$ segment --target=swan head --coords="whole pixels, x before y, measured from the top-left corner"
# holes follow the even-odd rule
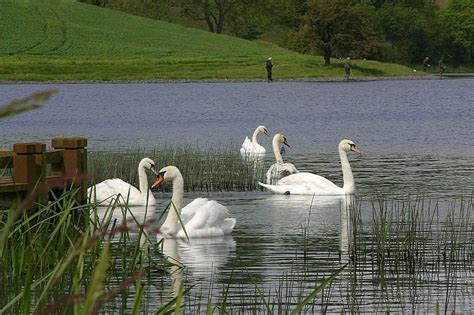
[[[258,126],[256,130],[259,132],[263,133],[268,136],[269,136],[268,131],[268,130],[265,126],[261,125],[259,126]]]
[[[168,166],[161,168],[157,175],[156,181],[152,184],[151,188],[153,188],[160,185],[165,181],[172,181],[176,178],[182,176],[178,168],[174,166]]]
[[[291,147],[290,146],[287,142],[287,141],[286,137],[282,134],[281,133],[277,133],[277,135],[276,133],[273,139],[273,141],[276,141],[277,143],[281,143],[287,146],[287,147]]]
[[[139,166],[139,168],[143,168],[147,169],[151,171],[156,175],[157,175],[157,173],[155,169],[155,164],[153,160],[149,158],[144,158],[140,161]]]
[[[354,142],[350,140],[346,139],[344,139],[340,141],[339,146],[339,150],[341,150],[347,152],[351,151],[354,152],[361,153]]]

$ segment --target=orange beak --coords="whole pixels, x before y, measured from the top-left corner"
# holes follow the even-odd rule
[[[360,153],[361,155],[361,151],[355,146],[351,147],[351,149],[352,152]]]
[[[161,175],[157,176],[157,177],[155,181],[151,186],[151,188],[153,188],[160,185],[164,180],[164,177]]]

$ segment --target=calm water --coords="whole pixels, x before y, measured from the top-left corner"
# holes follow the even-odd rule
[[[473,91],[474,80],[431,80],[330,83],[306,82],[242,83],[122,84],[0,85],[1,103],[28,95],[32,92],[52,88],[60,89],[60,93],[47,103],[43,109],[2,121],[0,127],[0,141],[4,147],[15,142],[37,140],[49,142],[52,137],[63,135],[85,136],[89,138],[89,149],[144,147],[150,147],[163,142],[180,143],[187,142],[211,146],[227,144],[241,144],[246,135],[250,135],[257,125],[265,124],[271,133],[284,132],[295,153],[318,152],[334,152],[339,140],[344,137],[352,139],[367,153],[414,153],[444,155],[472,155],[474,144],[472,135],[474,95]],[[271,149],[271,140],[261,139],[264,146]]]
[[[249,310],[256,304],[263,305],[255,290],[256,285],[269,299],[275,312],[285,312],[310,292],[322,279],[351,259],[351,267],[343,271],[330,290],[319,296],[309,312],[338,312],[342,310],[360,312],[434,313],[438,302],[442,311],[474,312],[473,236],[472,231],[473,220],[469,215],[473,204],[462,212],[461,197],[468,205],[474,188],[473,80],[339,82],[337,83],[299,83],[130,84],[4,85],[0,85],[0,92],[3,102],[49,88],[58,88],[61,92],[40,110],[23,114],[0,122],[0,138],[3,148],[16,142],[35,140],[49,142],[53,136],[87,136],[90,150],[150,147],[165,143],[196,143],[205,147],[234,146],[237,151],[245,136],[251,134],[257,125],[265,124],[271,133],[285,132],[291,147],[286,156],[301,170],[314,171],[340,184],[341,176],[336,147],[342,136],[354,140],[364,153],[350,157],[358,192],[356,205],[339,198],[314,198],[303,196],[276,196],[263,192],[221,192],[208,195],[228,207],[238,223],[232,236],[207,240],[181,241],[166,241],[163,250],[166,255],[183,262],[184,270],[172,270],[171,278],[152,273],[147,286],[145,308],[154,309],[173,295],[173,281],[195,285],[186,301],[187,313],[204,312],[209,291],[215,304],[220,301],[227,284],[231,283],[227,303],[238,309],[243,305]],[[424,199],[416,238],[424,240],[413,245],[409,237],[391,250],[406,253],[405,260],[394,260],[394,253],[385,255],[387,271],[381,272],[376,250],[379,207],[373,199],[382,194],[389,195],[388,199],[414,200],[421,195]],[[453,260],[444,258],[447,231],[458,231],[455,242],[463,248]],[[156,193],[160,204],[151,216],[160,214],[171,195]],[[389,202],[394,219],[402,201]],[[261,143],[270,151],[270,140],[260,135]],[[192,193],[186,195],[186,202],[206,194]],[[415,268],[409,263],[411,252],[417,252]],[[420,201],[410,208],[414,214],[420,207]],[[154,247],[153,256],[160,259],[159,249]],[[455,223],[445,223],[450,216],[457,219]],[[138,216],[144,209],[132,209]],[[402,235],[412,233],[403,229]]]

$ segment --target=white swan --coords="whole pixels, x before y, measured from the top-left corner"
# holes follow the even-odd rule
[[[228,218],[228,209],[215,201],[204,198],[198,198],[189,203],[186,207],[182,208],[184,188],[184,181],[181,173],[177,167],[173,166],[168,166],[161,169],[158,174],[156,181],[153,183],[152,188],[159,185],[164,181],[171,181],[173,185],[173,193],[170,208],[166,219],[160,228],[160,233],[166,238],[184,238],[213,237],[226,235],[231,233],[236,223],[236,218]],[[178,221],[181,219],[182,224]]]
[[[261,125],[256,128],[252,136],[252,137],[251,141],[247,136],[245,139],[240,150],[240,152],[243,158],[246,158],[265,155],[266,151],[264,147],[259,144],[257,140],[257,135],[261,132],[269,136],[267,128],[265,126]]]
[[[360,153],[360,152],[354,143],[350,140],[345,139],[340,142],[338,147],[343,175],[343,180],[344,184],[342,188],[336,185],[327,179],[321,176],[312,173],[304,172],[290,175],[279,180],[276,185],[271,185],[260,183],[259,184],[273,193],[282,194],[322,195],[337,195],[350,194],[354,193],[355,189],[354,179],[347,155],[347,152],[351,151]]]
[[[91,202],[96,201],[100,203],[107,201],[112,197],[121,196],[120,202],[132,206],[141,205],[139,206],[147,205],[151,206],[156,204],[155,199],[151,191],[150,192],[146,171],[147,169],[156,174],[154,161],[149,158],[143,158],[138,165],[139,189],[121,179],[116,178],[104,180],[104,181],[88,188],[87,192],[88,194],[88,201]]]
[[[295,173],[300,172],[296,168],[292,163],[284,163],[281,154],[280,149],[281,143],[289,147],[290,147],[285,136],[281,133],[277,133],[273,138],[272,142],[272,146],[276,161],[276,163],[272,164],[268,170],[266,174],[266,184],[276,184],[276,182],[282,178]]]

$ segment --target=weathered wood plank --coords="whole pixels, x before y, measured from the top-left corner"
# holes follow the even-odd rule
[[[17,184],[15,185],[11,176],[2,176],[4,177],[0,177],[0,193],[11,192],[23,192],[28,190],[30,185],[26,184]]]
[[[79,174],[83,174],[87,173],[87,139],[83,138],[75,137],[73,138],[54,138],[52,141],[53,150],[47,151],[45,144],[35,142],[14,144],[11,151],[4,150],[0,151],[0,170],[10,169],[10,171],[0,173],[0,175],[12,174],[9,176],[0,176],[0,193],[2,198],[14,195],[19,196],[18,193],[23,196],[33,189],[37,185],[48,183],[55,179],[62,177],[73,177]],[[74,187],[79,187],[80,191],[77,196],[77,201],[80,203],[85,202],[87,187],[85,182],[75,183],[71,179],[64,185],[70,185],[74,183]],[[39,203],[47,202],[48,192],[42,192],[37,198]],[[50,174],[46,174],[47,170],[47,165],[51,165],[51,170]]]
[[[6,168],[12,168],[13,166],[13,157],[14,153],[12,152],[8,152],[12,154],[8,155],[0,155],[0,170],[2,170]]]
[[[64,150],[60,149],[56,149],[56,150],[49,151],[44,153],[45,159],[45,163],[48,164],[58,164],[63,162],[63,156]]]

